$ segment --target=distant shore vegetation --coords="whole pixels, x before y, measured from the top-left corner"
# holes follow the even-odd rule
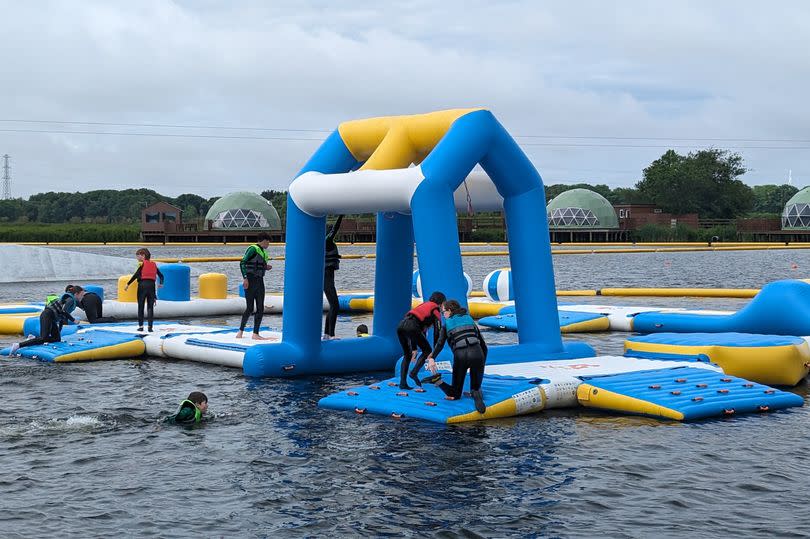
[[[739,179],[747,170],[740,155],[726,150],[710,148],[682,155],[670,149],[645,168],[633,187],[612,188],[603,183],[554,184],[545,186],[547,202],[566,190],[582,187],[597,192],[613,204],[654,204],[667,213],[684,214],[696,213],[702,219],[733,219],[747,217],[779,217],[785,204],[799,190],[790,184],[748,186]],[[47,241],[56,242],[83,241],[92,242],[137,241],[139,237],[141,210],[159,201],[167,202],[181,209],[183,222],[201,222],[209,209],[218,197],[206,198],[191,192],[170,198],[150,189],[127,189],[123,190],[98,190],[86,192],[49,192],[33,195],[27,199],[0,200],[0,242]],[[734,225],[697,230],[682,226],[674,228],[646,225],[633,233],[635,241],[701,241],[718,237],[722,239],[738,239]],[[284,224],[286,216],[287,191],[265,190],[260,194],[272,202]],[[474,234],[478,241],[497,241],[503,237],[502,229],[479,229]]]

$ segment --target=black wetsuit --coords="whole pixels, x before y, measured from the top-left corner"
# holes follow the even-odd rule
[[[254,244],[247,249],[240,264],[242,276],[248,280],[248,286],[245,291],[246,308],[242,315],[240,323],[240,331],[244,331],[247,321],[253,313],[254,321],[253,334],[259,334],[264,311],[265,293],[264,275],[267,269],[266,255],[260,245]]]
[[[142,278],[143,263],[136,271],[130,279],[127,284],[128,285],[137,280],[138,284],[137,296],[138,310],[138,324],[139,328],[143,328],[144,322],[144,306],[146,306],[148,326],[150,332],[153,326],[154,312],[154,305],[156,301],[156,283],[155,279],[149,278]],[[162,285],[164,281],[164,276],[155,265],[156,275],[159,279]]]
[[[411,360],[412,352],[418,348],[421,352],[410,374],[412,379],[419,385],[418,373],[431,351],[431,347],[425,335],[426,330],[432,326],[434,330],[434,345],[436,344],[441,328],[439,306],[431,302],[425,303],[431,303],[429,315],[420,320],[413,311],[409,311],[397,327],[397,335],[403,351],[403,359],[400,372],[400,389],[410,389],[406,382],[409,367]]]
[[[442,382],[439,386],[447,396],[459,399],[462,395],[463,387],[467,371],[470,371],[470,387],[471,393],[480,391],[483,377],[487,353],[487,346],[472,318],[465,314],[451,316],[441,330],[436,344],[434,348],[434,357],[438,356],[447,341],[450,345],[453,355],[452,386]]]
[[[79,304],[79,307],[84,310],[88,322],[92,324],[99,323],[113,323],[117,321],[114,317],[103,317],[103,312],[102,299],[96,294],[92,292],[86,292]]]
[[[324,334],[330,336],[335,336],[335,328],[339,310],[339,301],[335,283],[335,271],[339,270],[340,255],[334,239],[340,227],[344,215],[340,215],[327,234],[325,240],[325,262],[324,285],[323,289],[329,304],[329,309],[325,319],[324,330]]]
[[[75,299],[67,293],[61,298],[50,303],[46,306],[40,315],[40,336],[36,338],[27,340],[19,344],[19,348],[61,341],[61,328],[66,321],[75,322],[75,320],[70,313],[75,307]]]

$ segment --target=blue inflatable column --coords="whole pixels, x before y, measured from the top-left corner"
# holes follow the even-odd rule
[[[190,266],[183,264],[163,264],[158,267],[165,278],[163,287],[157,289],[157,299],[164,301],[190,301]]]
[[[374,301],[373,332],[375,336],[396,340],[396,327],[401,319],[411,306],[411,279],[413,268],[413,251],[414,247],[411,217],[396,213],[377,213],[377,240]]]
[[[534,166],[499,122],[491,116],[491,146],[481,162],[482,167],[498,187],[499,191],[504,197],[504,206],[509,244],[509,249],[517,317],[520,321],[518,330],[520,343],[532,343],[538,345],[542,351],[558,352],[563,350],[558,317],[555,285],[547,219],[544,189],[542,179]]]
[[[326,217],[313,217],[306,214],[297,207],[292,199],[288,195],[287,212],[287,232],[285,256],[284,294],[283,317],[283,341],[290,343],[301,349],[305,356],[317,356],[321,341],[323,314],[324,243]]]
[[[88,284],[83,286],[85,291],[90,293],[94,293],[99,296],[103,303],[104,299],[104,290],[102,286],[93,284]]]
[[[420,274],[423,297],[427,299],[435,291],[443,292],[448,299],[457,299],[462,305],[467,306],[467,283],[463,273],[455,207],[452,193],[445,183],[423,181],[413,195],[412,203],[414,226],[414,234],[419,262]]]

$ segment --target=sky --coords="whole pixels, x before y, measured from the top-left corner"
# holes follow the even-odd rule
[[[480,106],[492,110],[540,171],[546,184],[605,183],[613,188],[634,186],[650,163],[671,147],[681,154],[711,146],[741,153],[748,171],[741,179],[750,185],[785,183],[791,170],[795,187],[810,186],[810,5],[803,1],[678,1],[567,2],[446,0],[382,2],[150,0],[0,1],[0,155],[11,155],[12,197],[26,197],[39,192],[146,187],[170,196],[188,192],[211,198],[238,190],[285,189],[318,145],[343,120]]]

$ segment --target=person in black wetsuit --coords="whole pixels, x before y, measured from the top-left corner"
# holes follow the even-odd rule
[[[140,265],[136,271],[132,276],[124,288],[125,292],[133,282],[137,280],[138,284],[137,294],[139,331],[143,331],[144,317],[144,306],[146,306],[148,326],[148,331],[153,332],[154,306],[156,299],[156,281],[159,277],[160,282],[159,287],[163,287],[164,277],[156,263],[151,260],[151,254],[149,250],[145,248],[141,248],[136,251],[136,257]]]
[[[76,301],[72,292],[66,292],[58,299],[47,304],[40,315],[40,336],[36,338],[26,340],[20,343],[14,343],[11,347],[9,356],[14,356],[20,348],[61,341],[61,329],[66,322],[76,322],[71,313],[76,308]]]
[[[337,234],[343,219],[344,215],[339,215],[337,219],[326,235],[325,242],[325,260],[324,287],[323,289],[329,304],[329,309],[325,319],[324,330],[324,338],[329,339],[334,338],[335,334],[335,328],[339,310],[339,301],[335,283],[335,271],[339,270],[340,255],[336,244],[334,240]]]
[[[441,327],[440,305],[447,299],[442,292],[434,292],[427,301],[410,310],[399,324],[397,328],[397,333],[403,352],[403,358],[400,373],[400,389],[412,389],[407,383],[408,367],[415,358],[417,347],[422,351],[409,375],[417,385],[422,386],[417,374],[431,352],[431,347],[424,334],[433,326],[434,331],[434,346],[437,341]]]
[[[114,323],[118,320],[113,317],[104,317],[103,312],[102,299],[95,293],[83,289],[81,295],[75,293],[78,307],[82,309],[85,313],[87,320],[90,324],[105,323]],[[68,288],[75,289],[80,287],[69,285],[65,292],[69,291]]]
[[[432,353],[428,357],[428,369],[434,372],[432,376],[426,377],[423,381],[437,384],[440,389],[444,392],[449,400],[457,400],[461,398],[465,379],[468,369],[470,373],[470,393],[474,400],[476,409],[481,414],[485,413],[486,409],[481,390],[487,353],[487,346],[477,326],[466,310],[455,300],[448,300],[442,306],[442,311],[446,319]],[[437,370],[434,358],[441,352],[445,342],[449,343],[453,353],[452,385],[443,382]]]
[[[249,316],[254,315],[254,323],[252,339],[257,340],[267,340],[267,338],[259,335],[264,310],[265,294],[264,274],[273,267],[268,264],[269,257],[266,252],[271,239],[269,233],[263,232],[257,236],[257,243],[248,247],[240,263],[240,268],[243,278],[243,287],[245,294],[246,308],[242,315],[239,329],[235,338],[242,338]]]

